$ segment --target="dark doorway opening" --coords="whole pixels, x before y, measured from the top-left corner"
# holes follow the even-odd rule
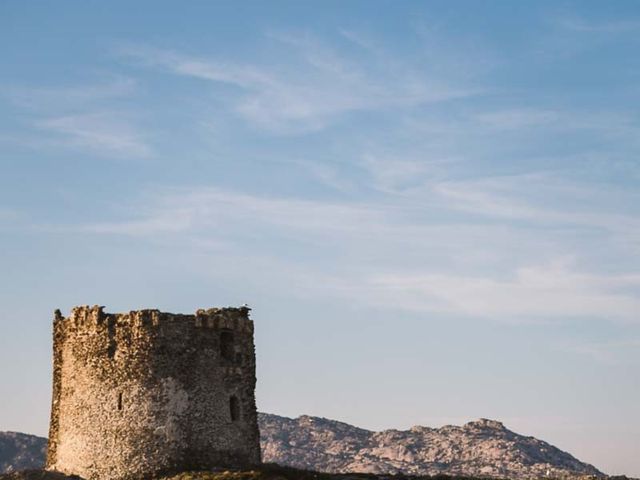
[[[233,422],[239,420],[240,416],[240,406],[238,398],[235,395],[230,397],[229,401],[230,413],[230,417]]]
[[[229,331],[222,331],[220,335],[220,351],[222,358],[227,360],[234,361],[234,339],[233,332]]]

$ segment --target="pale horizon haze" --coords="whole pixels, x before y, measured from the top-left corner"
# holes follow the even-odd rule
[[[187,313],[206,307],[249,305],[256,325],[258,410],[287,416],[317,415],[372,429],[461,424],[483,417],[498,420],[514,431],[541,438],[609,474],[640,475],[640,1],[357,1],[80,1],[30,2],[0,1],[0,389],[0,429],[47,435],[51,389],[51,328],[54,308],[68,314],[73,305],[104,305],[109,313],[144,308]]]

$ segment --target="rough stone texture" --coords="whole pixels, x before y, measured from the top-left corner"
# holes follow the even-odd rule
[[[54,322],[54,359],[53,398],[46,469],[91,479],[113,479],[136,478],[195,469],[206,469],[218,466],[247,466],[260,463],[260,450],[254,392],[256,379],[253,327],[248,308],[233,308],[198,310],[195,315],[178,315],[152,310],[143,310],[120,314],[106,314],[101,307],[75,307],[66,319],[57,310]]]
[[[439,474],[524,479],[543,478],[574,478],[588,476],[605,477],[603,473],[592,466],[581,462],[569,454],[543,441],[517,434],[505,428],[501,422],[483,419],[461,426],[446,426],[438,429],[416,426],[407,431],[393,430],[374,432],[327,419],[305,416],[294,419],[261,413],[258,418],[261,432],[263,460],[297,468],[336,473],[359,472],[379,474],[432,475]]]

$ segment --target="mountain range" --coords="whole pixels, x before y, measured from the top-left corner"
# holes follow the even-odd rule
[[[575,478],[589,476],[606,477],[598,469],[541,440],[512,432],[498,421],[482,419],[459,426],[446,426],[439,428],[416,426],[408,430],[387,430],[376,432],[356,427],[345,423],[318,417],[303,416],[293,419],[271,414],[259,413],[263,461],[313,471],[335,473],[361,472],[379,474],[434,475],[439,474],[520,479],[551,477],[556,478]],[[0,432],[0,473],[42,467],[46,452],[46,439],[16,432]]]
[[[483,419],[460,426],[446,426],[439,428],[417,426],[407,430],[387,430],[376,432],[363,429],[344,423],[317,417],[303,416],[293,419],[267,414],[259,414],[259,420],[261,433],[263,460],[293,467],[333,473],[360,472],[383,474],[434,475],[440,474],[524,479],[550,477],[606,476],[598,469],[543,441],[512,432],[498,421]]]

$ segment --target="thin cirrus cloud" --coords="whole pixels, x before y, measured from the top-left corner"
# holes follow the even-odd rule
[[[231,226],[242,229],[252,225],[263,224],[278,228],[326,234],[337,231],[357,233],[359,228],[365,225],[374,225],[379,216],[374,207],[286,198],[270,198],[215,188],[204,187],[191,189],[179,188],[169,189],[170,193],[156,194],[150,196],[145,204],[139,205],[136,210],[144,213],[139,220],[86,225],[83,230],[98,233],[108,233],[140,236],[174,232],[189,234],[218,227],[223,231]]]
[[[130,96],[137,91],[137,83],[135,79],[126,76],[105,74],[106,79],[98,82],[68,86],[20,86],[10,85],[4,86],[0,95],[19,107],[25,109],[39,112],[75,108],[84,108],[88,105],[95,105],[105,101],[109,101],[117,98]]]
[[[434,191],[449,203],[450,208],[471,212],[482,216],[524,220],[541,223],[569,226],[576,225],[607,230],[613,232],[627,232],[640,231],[640,215],[634,207],[639,200],[637,192],[620,190],[613,197],[605,186],[587,185],[566,181],[548,174],[539,173],[454,181],[443,181],[434,186]]]
[[[622,275],[587,273],[577,270],[569,258],[557,258],[551,262],[518,267],[499,277],[486,274],[476,275],[449,273],[413,273],[401,270],[369,273],[343,273],[339,275],[303,272],[299,269],[283,267],[288,276],[295,279],[295,288],[289,289],[287,293],[319,298],[338,298],[364,308],[378,308],[428,314],[436,313],[452,318],[458,317],[509,324],[561,322],[584,319],[593,319],[625,325],[640,325],[640,301],[637,294],[640,289],[640,275]]]
[[[415,188],[405,190],[401,196],[386,193],[376,201],[358,202],[321,201],[287,197],[269,197],[211,187],[164,189],[162,194],[153,193],[135,209],[147,218],[176,218],[175,226],[169,221],[157,223],[158,229],[166,223],[167,229],[187,231],[195,225],[209,225],[219,220],[256,221],[302,231],[311,230],[323,232],[345,231],[357,233],[359,229],[392,229],[399,226],[428,228],[433,227],[433,221],[425,212],[448,212],[447,225],[482,220],[485,228],[490,228],[486,218],[498,218],[504,226],[515,229],[536,228],[540,225],[562,229],[572,225],[601,232],[634,235],[640,227],[640,220],[633,206],[638,201],[636,192],[619,192],[613,199],[606,189],[598,190],[592,186],[553,178],[546,174],[529,174],[454,181],[444,180],[429,182]],[[127,233],[126,222],[115,224],[119,233]],[[463,217],[450,216],[456,212],[464,213]],[[110,229],[106,223],[101,229],[106,232]],[[405,171],[404,165],[399,174],[403,178]],[[135,231],[139,234],[146,232],[136,227]],[[412,163],[408,171],[415,172]]]
[[[147,133],[143,132],[135,115],[108,107],[114,100],[131,97],[137,92],[137,81],[127,76],[104,74],[105,79],[92,83],[70,85],[32,86],[9,86],[3,90],[2,96],[18,109],[21,116],[28,118],[27,128],[8,133],[1,141],[38,149],[65,148],[82,151],[103,157],[130,158],[143,158],[151,156],[153,152]]]
[[[440,140],[461,139],[460,132],[473,133],[473,137],[485,137],[490,141],[494,141],[498,138],[516,145],[521,144],[524,138],[538,138],[548,140],[549,136],[558,138],[571,134],[588,134],[591,139],[599,139],[610,147],[637,147],[640,127],[634,114],[627,112],[602,109],[585,109],[528,107],[515,105],[509,108],[478,108],[460,112],[455,110],[444,112],[437,116],[426,116],[410,118],[403,123],[408,132],[417,135],[428,135]],[[513,138],[506,135],[520,133],[515,144]]]
[[[108,112],[99,112],[58,116],[44,119],[35,123],[36,128],[48,132],[54,145],[91,152],[98,155],[128,158],[132,157],[137,158],[149,157],[152,153],[151,147],[143,135],[133,123],[123,116]]]
[[[254,62],[239,63],[188,55],[179,52],[146,47],[127,46],[118,50],[122,57],[146,67],[159,68],[175,75],[200,79],[214,84],[225,84],[237,87],[240,91],[233,103],[235,113],[257,127],[276,133],[293,133],[322,129],[339,115],[350,112],[402,108],[478,95],[478,88],[462,85],[439,77],[432,72],[421,72],[409,65],[390,64],[391,59],[375,55],[369,63],[350,59],[309,38],[286,35],[270,35],[270,39],[284,44],[285,64],[260,65]]]
[[[628,275],[584,274],[574,271],[560,259],[552,265],[537,265],[517,268],[509,279],[496,279],[485,276],[466,276],[439,274],[400,275],[394,274],[379,275],[370,279],[370,284],[388,292],[393,292],[398,305],[405,305],[416,310],[431,311],[437,304],[437,310],[453,313],[514,321],[525,319],[549,319],[592,318],[629,323],[640,323],[640,300],[637,295],[640,290],[640,274]]]
[[[446,177],[446,169],[456,163],[459,159],[447,157],[426,158],[415,154],[411,156],[369,153],[365,153],[358,164],[363,169],[370,181],[370,186],[379,191],[389,194],[406,194],[410,195],[426,183]]]
[[[392,196],[394,200],[363,203],[344,203],[267,197],[212,188],[180,189],[150,196],[134,210],[142,213],[138,219],[84,225],[85,233],[175,238],[178,243],[204,244],[210,240],[231,255],[241,255],[243,242],[252,241],[256,228],[261,231],[264,247],[254,249],[252,255],[275,257],[284,270],[290,267],[290,258],[277,246],[281,241],[312,244],[320,257],[349,254],[350,268],[338,276],[313,262],[298,267],[299,283],[319,295],[352,299],[365,306],[388,307],[423,312],[439,312],[503,321],[558,320],[576,318],[599,318],[607,321],[634,323],[640,322],[640,273],[631,265],[623,272],[605,272],[582,265],[590,253],[578,245],[568,245],[561,232],[567,220],[575,216],[570,209],[541,209],[525,194],[488,200],[478,197],[482,185],[458,185],[459,190],[468,192],[463,204],[451,202],[451,184],[441,183],[432,186],[430,196]],[[576,216],[580,228],[596,229],[602,242],[609,245],[615,236],[626,237],[635,233],[617,227],[619,219],[607,220],[604,214]],[[421,212],[432,210],[451,213],[461,209],[472,217],[436,221],[425,218]],[[568,196],[580,197],[580,187],[572,184],[552,187]],[[515,190],[519,182],[528,180],[515,178],[494,180]],[[489,215],[505,220],[497,225],[477,223]],[[474,253],[477,262],[463,260],[464,268],[460,268],[461,252]],[[528,224],[512,224],[517,219],[527,220]],[[505,210],[517,200],[519,208]],[[624,220],[633,222],[636,218],[629,213]],[[502,250],[505,243],[512,246],[509,253]],[[323,282],[311,282],[304,279],[323,278]],[[543,230],[535,227],[540,223],[548,224]]]
[[[523,175],[519,176],[463,181],[443,181],[433,187],[436,193],[452,211],[456,210],[487,221],[498,222],[512,229],[527,230],[537,237],[556,242],[568,252],[576,248],[583,241],[597,242],[579,253],[586,262],[599,264],[599,268],[609,269],[611,265],[602,262],[619,262],[623,257],[636,258],[640,252],[640,214],[637,210],[638,196],[636,192],[619,190],[614,196],[605,185],[599,188],[593,185],[582,185],[560,180],[555,181],[547,175]],[[640,269],[640,265],[633,261],[622,261],[627,270]],[[557,240],[555,233],[567,232],[567,239]]]

